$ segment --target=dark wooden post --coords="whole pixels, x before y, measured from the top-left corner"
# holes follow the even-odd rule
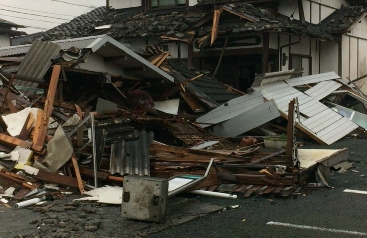
[[[188,58],[187,65],[189,68],[192,67],[193,63],[193,44],[188,44]]]
[[[292,99],[289,104],[288,109],[288,115],[287,134],[287,142],[286,159],[289,164],[293,165],[293,157],[292,159],[293,153],[293,148],[294,144],[293,140],[294,132],[294,113],[295,103],[295,99]]]
[[[269,34],[270,33],[267,32],[263,33],[263,44],[262,61],[262,73],[267,73],[268,69],[269,55]]]
[[[303,6],[302,0],[298,0],[298,1],[299,17],[302,24],[305,23],[305,18]]]

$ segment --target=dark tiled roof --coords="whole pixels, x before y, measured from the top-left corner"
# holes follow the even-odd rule
[[[105,7],[99,7],[85,14],[79,16],[70,21],[71,22],[64,23],[51,29],[46,31],[42,34],[42,38],[49,41],[54,40],[59,40],[64,39],[81,37],[93,35],[94,27],[103,22],[106,16],[106,11]]]
[[[204,72],[203,76],[198,79],[194,80],[191,84],[195,85],[200,91],[206,94],[210,98],[215,101],[219,105],[220,105],[236,97],[241,96],[237,93],[232,91],[228,91],[227,87],[225,87],[223,83],[212,77]],[[173,61],[168,61],[171,67],[179,72],[188,79],[193,78],[197,76],[203,72],[190,70],[184,65],[180,63]]]
[[[141,8],[129,8],[118,12],[112,11],[108,15],[104,7],[100,7],[86,14],[80,16],[67,23],[62,24],[43,33],[44,40],[53,40],[71,38],[103,34],[107,34],[116,39],[141,37],[150,36],[170,36],[178,38],[185,37],[185,33],[190,30],[199,30],[201,34],[209,34],[212,29],[212,21],[209,17],[204,25],[194,28],[195,23],[209,15],[213,14],[212,10],[194,10],[179,12],[149,12],[141,14]],[[360,17],[363,13],[361,8],[345,8],[343,17],[334,13],[336,18],[328,22],[327,27],[306,23],[302,24],[296,20],[292,20],[284,16],[275,16],[266,10],[244,3],[225,4],[224,8],[235,14],[231,14],[227,11],[223,11],[219,25],[219,33],[224,34],[251,32],[271,31],[276,32],[283,32],[330,40],[335,41],[340,40],[340,35],[334,35],[330,33],[340,33],[333,31],[338,28],[350,26],[354,23],[356,18]],[[253,22],[237,17],[236,14],[241,14],[257,20]],[[112,25],[109,29],[95,30],[95,26]]]
[[[362,17],[363,17],[365,13],[365,9],[361,6],[354,6],[352,7],[344,7],[335,11],[323,20],[320,25],[322,29],[323,29],[328,32],[333,33],[343,33]]]

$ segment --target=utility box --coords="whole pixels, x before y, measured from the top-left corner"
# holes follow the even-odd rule
[[[165,219],[167,211],[168,185],[168,180],[166,179],[149,177],[137,176],[132,176],[125,176],[123,184],[122,205],[121,209],[122,217],[147,221],[156,222],[160,222]]]

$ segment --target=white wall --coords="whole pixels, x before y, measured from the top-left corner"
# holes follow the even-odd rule
[[[350,6],[346,0],[303,0],[303,4],[304,10],[305,20],[312,23],[317,24],[329,15],[336,9],[340,8],[342,4],[345,6]],[[287,0],[281,0],[278,9],[279,13],[290,17],[294,10],[295,11],[293,17],[299,20],[298,4],[296,0],[291,1]]]
[[[189,0],[189,6],[195,6],[196,5],[198,1],[196,0]]]
[[[10,36],[7,34],[3,35],[0,35],[0,47],[3,47],[10,46]]]
[[[99,72],[103,73],[107,72],[111,74],[121,75],[125,74],[124,73],[121,67],[117,65],[110,62],[105,62],[103,58],[103,57],[100,56],[96,54],[91,54],[87,59],[86,63],[80,63],[79,65],[81,69],[90,71],[95,72]]]
[[[136,7],[141,6],[141,0],[110,0],[110,7],[114,8],[115,9],[121,9],[125,8]]]

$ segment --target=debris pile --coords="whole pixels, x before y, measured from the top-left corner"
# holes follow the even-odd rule
[[[295,139],[300,130],[302,137],[308,137],[322,144],[331,144],[357,129],[364,128],[366,116],[360,112],[359,118],[349,116],[350,109],[339,106],[346,94],[365,103],[366,99],[340,80],[339,76],[333,72],[303,77],[298,77],[300,71],[294,70],[259,75],[246,94],[222,84],[205,71],[191,70],[176,62],[167,60],[170,53],[162,51],[155,45],[146,47],[145,58],[107,36],[97,36],[53,43],[36,41],[32,46],[26,46],[28,53],[20,59],[3,65],[0,75],[3,85],[1,90],[0,125],[1,172],[0,179],[2,202],[19,208],[43,201],[50,196],[63,196],[76,190],[83,194],[88,190],[106,185],[122,186],[126,175],[134,175],[169,179],[168,196],[181,192],[191,191],[195,193],[212,192],[239,194],[243,197],[249,197],[253,194],[270,194],[287,197],[298,193],[302,186],[313,180],[316,171],[321,182],[327,184],[328,177],[327,168],[347,159],[347,149],[335,150],[310,150],[298,148],[299,144]],[[113,196],[113,202],[122,201],[121,197]],[[12,72],[15,64],[18,72]],[[82,49],[75,47],[85,44]]]

